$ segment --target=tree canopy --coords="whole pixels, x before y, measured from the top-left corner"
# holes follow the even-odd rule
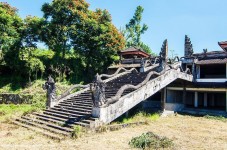
[[[141,25],[142,18],[142,14],[144,10],[145,9],[141,6],[138,6],[132,18],[132,20],[131,18],[128,24],[127,23],[124,30],[122,30],[123,35],[124,34],[126,41],[126,47],[137,46],[137,47],[141,47],[145,52],[150,53],[151,53],[151,50],[149,46],[145,44],[141,41],[141,35],[145,33],[148,29],[148,26],[145,24]]]
[[[34,16],[27,16],[23,21],[17,13],[17,9],[12,7],[6,3],[0,2],[0,49],[3,54],[2,60],[1,62],[2,66],[8,66],[8,69],[15,73],[21,72],[20,76],[27,75],[29,80],[33,79],[37,79],[37,76],[52,74],[56,79],[61,80],[67,79],[76,81],[77,83],[83,80],[87,79],[86,82],[90,81],[96,73],[105,71],[106,68],[113,62],[118,50],[122,50],[125,46],[125,41],[124,37],[113,24],[112,21],[111,16],[107,10],[96,9],[95,11],[89,10],[89,4],[84,0],[54,0],[50,3],[45,3],[42,7],[43,17],[41,18]],[[48,50],[40,50],[36,49],[37,43],[44,43],[48,48]],[[3,71],[4,67],[0,67],[0,71]]]

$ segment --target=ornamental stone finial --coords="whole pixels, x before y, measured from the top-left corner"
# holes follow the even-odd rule
[[[162,46],[160,54],[159,53],[160,58],[159,71],[165,70],[166,68],[168,56],[168,43],[167,39],[165,39]]]
[[[46,90],[47,90],[47,98],[46,107],[51,107],[53,102],[57,101],[56,100],[56,88],[54,79],[50,76],[52,75],[49,75],[47,80],[43,86],[43,89]]]
[[[185,36],[185,44],[184,55],[185,57],[189,57],[192,56],[193,52],[194,54],[193,47],[193,46],[190,39],[186,34]]]

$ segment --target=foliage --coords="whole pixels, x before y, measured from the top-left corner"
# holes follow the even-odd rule
[[[119,50],[123,49],[124,45],[124,39],[122,35],[111,22],[111,17],[107,10],[105,10],[97,9],[95,12],[91,11],[85,16],[89,19],[84,19],[81,28],[82,32],[81,30],[78,34],[78,31],[73,32],[72,35],[74,48],[79,54],[83,59],[86,65],[85,72],[85,74],[89,75],[91,80],[97,71],[98,72],[103,72],[105,67],[106,68],[114,61],[114,57],[112,56],[116,56],[117,49],[118,50]]]
[[[21,49],[22,45],[21,38],[22,40],[24,27],[23,24],[23,20],[19,17],[17,13],[17,9],[12,7],[8,4],[6,3],[0,2],[0,50],[2,51],[3,59],[0,61],[5,63],[5,65],[12,69],[14,69],[18,71],[20,71],[20,66],[22,62],[20,61],[19,56],[19,50]]]
[[[3,104],[0,105],[0,122],[4,122],[8,121],[12,118],[21,116],[32,112],[41,110],[43,109],[43,105],[39,105],[36,103],[35,103],[31,105],[25,104],[18,105],[12,104],[9,105]]]
[[[151,121],[157,121],[155,120],[159,119],[160,115],[157,113],[148,113],[141,111],[139,112],[138,112],[135,114],[131,116],[127,117],[122,116],[122,117],[117,120],[118,123],[126,123],[141,122],[147,122],[147,123]]]
[[[140,136],[132,138],[130,142],[129,143],[130,146],[134,148],[147,149],[158,149],[169,148],[173,146],[173,141],[165,137],[160,137],[151,132],[146,132],[148,133],[144,133]]]
[[[145,33],[148,29],[148,26],[145,24],[141,25],[142,18],[142,14],[144,10],[145,9],[141,6],[138,6],[136,9],[136,10],[133,17],[129,22],[130,23],[126,24],[126,28],[122,30],[122,32],[126,40],[126,47],[131,47],[133,46],[140,47],[146,52],[150,54],[151,52],[151,50],[149,46],[145,44],[141,41],[141,35]]]
[[[82,127],[78,125],[74,125],[73,128],[72,137],[77,138],[78,138],[82,135],[83,129]]]
[[[19,74],[28,76],[29,82],[33,76],[33,79],[37,79],[39,74],[42,79],[43,72],[48,72],[44,76],[52,74],[56,80],[63,81],[67,79],[79,83],[82,79],[89,83],[97,72],[103,72],[116,58],[116,51],[122,49],[125,45],[124,37],[116,28],[112,23],[111,17],[107,10],[98,9],[94,11],[89,10],[89,4],[84,0],[55,0],[50,3],[45,3],[41,9],[43,12],[43,18],[28,16],[23,20],[19,18],[21,24],[14,29],[21,29],[17,36],[13,35],[12,37],[18,37],[18,43],[13,47],[17,50],[16,53],[11,51],[3,57],[7,64],[11,62],[8,66],[13,70],[17,67]],[[39,56],[34,55],[34,51],[36,51],[37,42],[41,42],[45,43],[53,54],[52,58],[48,58],[43,55]],[[13,62],[9,61],[12,57],[16,59]],[[15,9],[15,16],[18,16]],[[8,49],[13,50],[12,48],[7,47]],[[27,68],[24,70],[20,68]]]

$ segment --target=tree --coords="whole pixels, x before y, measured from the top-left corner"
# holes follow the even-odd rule
[[[145,44],[141,41],[141,35],[145,33],[148,29],[148,26],[145,24],[141,25],[142,18],[142,14],[144,10],[142,6],[138,6],[136,9],[136,10],[133,17],[126,26],[126,27],[122,32],[126,40],[126,47],[137,46],[137,47],[141,47],[145,52],[150,53],[151,53],[151,50],[149,46]]]
[[[103,71],[109,64],[113,62],[112,55],[116,55],[116,50],[121,50],[124,46],[124,39],[122,35],[111,22],[111,17],[108,11],[99,9],[95,11],[88,10],[89,5],[86,1],[82,0],[54,0],[51,4],[47,3],[43,5],[42,10],[44,12],[45,24],[41,27],[42,31],[41,40],[45,42],[48,47],[56,52],[56,55],[64,59],[66,53],[70,51],[73,48],[76,54],[77,52],[83,60],[85,64],[85,74],[91,77],[97,72]],[[63,69],[67,67],[65,61],[60,61]],[[59,67],[59,64],[55,65]]]
[[[23,45],[22,44],[22,37],[24,28],[23,24],[23,20],[19,17],[17,13],[17,9],[13,7],[6,3],[0,2],[0,48],[2,52],[3,58],[2,62],[3,61],[5,62],[6,66],[14,70],[20,71],[20,64],[22,63],[19,58],[19,52]]]

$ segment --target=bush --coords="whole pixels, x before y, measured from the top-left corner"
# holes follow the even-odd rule
[[[149,122],[158,120],[160,116],[158,113],[147,113],[143,111],[139,111],[141,112],[138,112],[135,114],[129,117],[122,116],[121,118],[117,119],[117,122],[120,123],[128,123],[141,122],[145,122],[149,123]]]
[[[148,133],[144,133],[140,136],[132,138],[130,142],[129,143],[130,146],[134,148],[147,149],[156,149],[165,148],[169,148],[173,146],[173,144],[172,140],[169,139],[165,137],[160,137],[156,135],[151,132],[146,132]]]
[[[83,130],[82,132],[82,127],[78,125],[74,125],[73,128],[72,137],[77,138],[79,138],[82,134]]]

